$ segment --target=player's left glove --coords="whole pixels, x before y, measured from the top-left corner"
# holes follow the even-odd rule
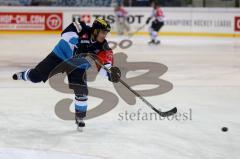
[[[111,73],[107,73],[108,75],[108,80],[115,83],[118,83],[121,77],[121,72],[119,68],[117,67],[112,67],[109,69]]]

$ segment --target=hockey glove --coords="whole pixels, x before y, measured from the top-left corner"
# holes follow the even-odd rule
[[[119,68],[117,67],[112,67],[109,69],[111,73],[107,73],[108,75],[108,80],[115,83],[118,83],[121,77],[121,72]]]

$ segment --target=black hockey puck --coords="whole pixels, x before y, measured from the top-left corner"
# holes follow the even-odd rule
[[[222,127],[222,131],[224,132],[228,131],[228,128],[226,127]]]
[[[16,74],[15,74],[12,76],[13,80],[17,80],[17,78],[18,78]]]

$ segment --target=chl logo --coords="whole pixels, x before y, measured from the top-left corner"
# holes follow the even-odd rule
[[[240,17],[235,17],[235,30],[236,32],[240,32]]]

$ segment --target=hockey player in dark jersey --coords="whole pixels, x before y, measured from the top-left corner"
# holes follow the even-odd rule
[[[151,42],[150,40],[149,44],[160,44],[160,40],[157,39],[158,35],[158,33],[160,30],[164,25],[164,19],[165,17],[162,10],[161,9],[158,3],[157,2],[153,2],[152,4],[153,8],[152,15],[147,19],[146,24],[150,24],[148,23],[153,19],[152,23],[149,29],[149,33],[151,38]]]
[[[102,64],[109,68],[111,73],[107,72],[103,68],[99,67],[99,72],[104,76],[108,77],[109,81],[114,82],[119,82],[121,74],[119,68],[113,66],[113,51],[109,48],[108,43],[105,38],[111,28],[108,22],[103,19],[99,18],[93,22],[92,27],[88,26],[83,22],[73,22],[62,32],[60,40],[51,53],[44,59],[34,68],[28,69],[24,71],[16,73],[12,76],[14,80],[19,80],[30,81],[34,83],[42,82],[46,82],[49,78],[55,74],[62,72],[66,72],[68,76],[69,88],[74,90],[75,96],[75,114],[76,124],[80,127],[86,126],[83,120],[86,115],[88,95],[88,91],[85,72],[92,64],[87,57],[85,53],[89,53],[95,56],[100,62]],[[53,70],[62,63],[64,63],[64,67],[57,72],[52,73]],[[75,67],[69,71],[69,67]]]

